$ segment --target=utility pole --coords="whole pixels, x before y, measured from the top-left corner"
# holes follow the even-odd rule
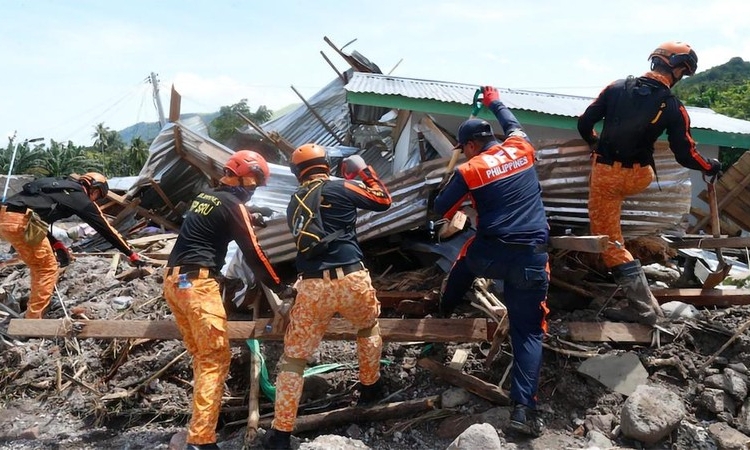
[[[160,96],[158,83],[157,74],[151,71],[150,77],[150,81],[153,87],[153,94],[156,105],[157,110],[159,117],[159,122],[161,127],[165,127],[166,121]]]

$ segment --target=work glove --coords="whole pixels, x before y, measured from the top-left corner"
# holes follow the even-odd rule
[[[485,107],[489,109],[492,102],[499,99],[499,92],[495,87],[491,86],[484,86],[482,89],[482,102]]]
[[[270,217],[274,214],[274,210],[269,207],[264,207],[253,205],[252,205],[248,207],[248,209],[251,213],[258,213],[266,217]]]
[[[291,285],[285,284],[281,284],[279,288],[276,291],[276,293],[281,300],[288,300],[296,298],[296,289]]]
[[[266,228],[267,224],[264,217],[261,213],[250,213],[249,218],[250,216],[250,221],[253,226],[256,226],[262,228]]]
[[[720,174],[722,167],[722,165],[720,161],[714,158],[708,160],[711,166],[711,168],[705,171],[706,175],[710,176],[714,176]]]
[[[343,159],[341,165],[341,174],[345,179],[350,180],[356,178],[359,173],[367,167],[366,163],[362,157],[358,155],[352,155]]]
[[[65,267],[69,265],[72,260],[72,256],[69,250],[63,243],[59,241],[55,241],[52,245],[53,250],[60,267]]]
[[[145,261],[142,258],[137,252],[132,252],[130,256],[129,257],[129,261],[130,265],[138,268],[142,267],[146,265]]]

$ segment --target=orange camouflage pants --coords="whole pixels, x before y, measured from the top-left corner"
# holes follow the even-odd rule
[[[624,240],[621,228],[621,213],[623,201],[628,197],[644,191],[654,179],[654,173],[651,166],[643,166],[636,164],[631,168],[622,167],[621,163],[616,162],[612,165],[593,162],[589,186],[588,210],[592,235],[609,235],[609,245],[602,255],[605,265],[609,268],[632,261],[633,257],[624,246]]]
[[[10,243],[18,253],[20,259],[25,262],[30,271],[30,294],[25,315],[25,319],[41,319],[45,310],[49,305],[58,277],[58,264],[48,239],[42,239],[39,244],[32,246],[27,243],[24,238],[24,233],[30,216],[26,214],[5,211],[3,207],[0,211],[0,237]]]
[[[187,442],[193,444],[207,444],[216,442],[216,431],[225,381],[230,366],[231,356],[227,328],[227,319],[220,292],[219,284],[216,279],[210,278],[208,269],[200,269],[197,278],[190,280],[192,287],[179,289],[177,270],[168,267],[164,280],[164,296],[173,314],[187,349],[193,357],[193,368],[194,378],[192,416],[188,428]]]
[[[380,361],[383,343],[377,326],[380,307],[368,270],[364,269],[332,280],[327,273],[320,279],[312,278],[298,280],[296,287],[298,291],[294,305],[290,313],[290,322],[285,334],[284,343],[284,362],[277,377],[276,386],[275,412],[272,428],[281,431],[293,431],[303,384],[302,374],[307,360],[317,348],[326,330],[331,318],[337,313],[346,319],[358,330],[357,349],[359,368],[359,380],[364,385],[374,384],[379,378]]]

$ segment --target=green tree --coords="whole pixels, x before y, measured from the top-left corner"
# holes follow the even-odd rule
[[[220,142],[225,142],[236,133],[236,130],[243,128],[247,123],[237,114],[240,113],[254,122],[258,124],[265,122],[270,119],[273,113],[267,107],[262,105],[253,113],[247,103],[247,99],[242,99],[240,102],[230,106],[224,106],[220,108],[219,115],[210,123],[209,130],[210,137]]]
[[[37,161],[35,169],[38,175],[45,176],[63,177],[73,173],[84,173],[90,171],[101,171],[101,165],[97,159],[92,158],[87,155],[85,147],[74,145],[70,140],[65,145],[52,140],[50,147],[47,151],[41,153]]]
[[[15,159],[12,174],[35,174],[34,170],[38,164],[38,159],[43,152],[45,147],[44,143],[31,144],[25,141],[17,144],[13,138],[9,138],[8,144],[0,153],[0,171],[4,175],[8,174],[14,150],[16,151]]]

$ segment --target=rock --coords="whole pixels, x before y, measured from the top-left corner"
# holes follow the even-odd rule
[[[747,397],[748,391],[748,387],[743,375],[736,371],[726,367],[722,374],[712,375],[704,379],[704,384],[711,388],[721,389],[735,399],[742,401]]]
[[[509,425],[511,412],[511,408],[507,407],[494,407],[477,415],[481,423],[487,423],[491,425],[496,429],[503,430]]]
[[[621,412],[621,431],[626,437],[638,440],[648,445],[654,444],[669,435],[679,424],[686,413],[685,408],[680,397],[676,394],[664,388],[644,384],[637,387],[634,393],[624,402]]]
[[[578,371],[595,379],[613,391],[626,395],[631,395],[638,386],[644,384],[648,378],[648,373],[642,364],[637,354],[630,352],[618,355],[614,354],[609,354],[592,357],[580,364]]]
[[[451,388],[441,393],[441,402],[442,408],[453,408],[458,406],[463,405],[469,402],[471,398],[471,394],[463,388]]]
[[[495,407],[478,414],[466,415],[458,415],[447,418],[441,422],[436,432],[439,437],[446,439],[454,439],[471,426],[475,424],[487,423],[497,430],[505,430],[509,424],[511,410],[507,407]]]
[[[723,412],[729,412],[733,414],[736,409],[736,404],[728,394],[720,389],[706,388],[703,391],[697,401],[699,405],[716,414]]]
[[[709,425],[708,430],[710,434],[716,441],[721,450],[747,450],[750,446],[750,436],[746,435],[735,429],[725,423],[718,422]]]
[[[352,424],[347,428],[346,433],[347,436],[354,439],[360,439],[362,436],[362,432],[361,428],[357,425],[356,424]]]
[[[733,363],[728,365],[728,369],[729,368],[746,376],[750,375],[750,371],[749,370],[745,364],[740,362],[741,363]]]
[[[168,450],[181,450],[185,448],[187,439],[187,431],[180,431],[172,436],[168,445]]]
[[[695,425],[683,420],[678,427],[676,440],[673,445],[673,448],[680,448],[696,450],[717,450],[718,448],[716,441],[710,436],[706,428]]]
[[[301,450],[368,450],[371,448],[361,441],[337,435],[323,435],[315,438],[313,441],[301,443],[298,449]]]
[[[38,440],[40,432],[39,426],[35,425],[22,431],[17,437],[17,439],[24,440]]]
[[[474,450],[478,449],[489,450],[503,450],[503,445],[495,428],[490,425],[486,424],[475,424],[471,426],[457,437],[445,450]]]
[[[746,400],[739,413],[736,419],[736,425],[739,430],[746,434],[750,434],[750,399]]]
[[[678,301],[671,301],[661,305],[662,310],[663,310],[665,317],[671,320],[684,320],[701,318],[702,314],[695,306]]]
[[[611,414],[607,414],[605,415],[590,415],[585,417],[584,425],[587,431],[597,431],[603,433],[605,436],[612,437],[613,424],[615,420],[615,416]]]
[[[586,444],[587,448],[592,448],[607,449],[613,447],[612,441],[604,434],[595,430],[591,430],[586,435]]]

